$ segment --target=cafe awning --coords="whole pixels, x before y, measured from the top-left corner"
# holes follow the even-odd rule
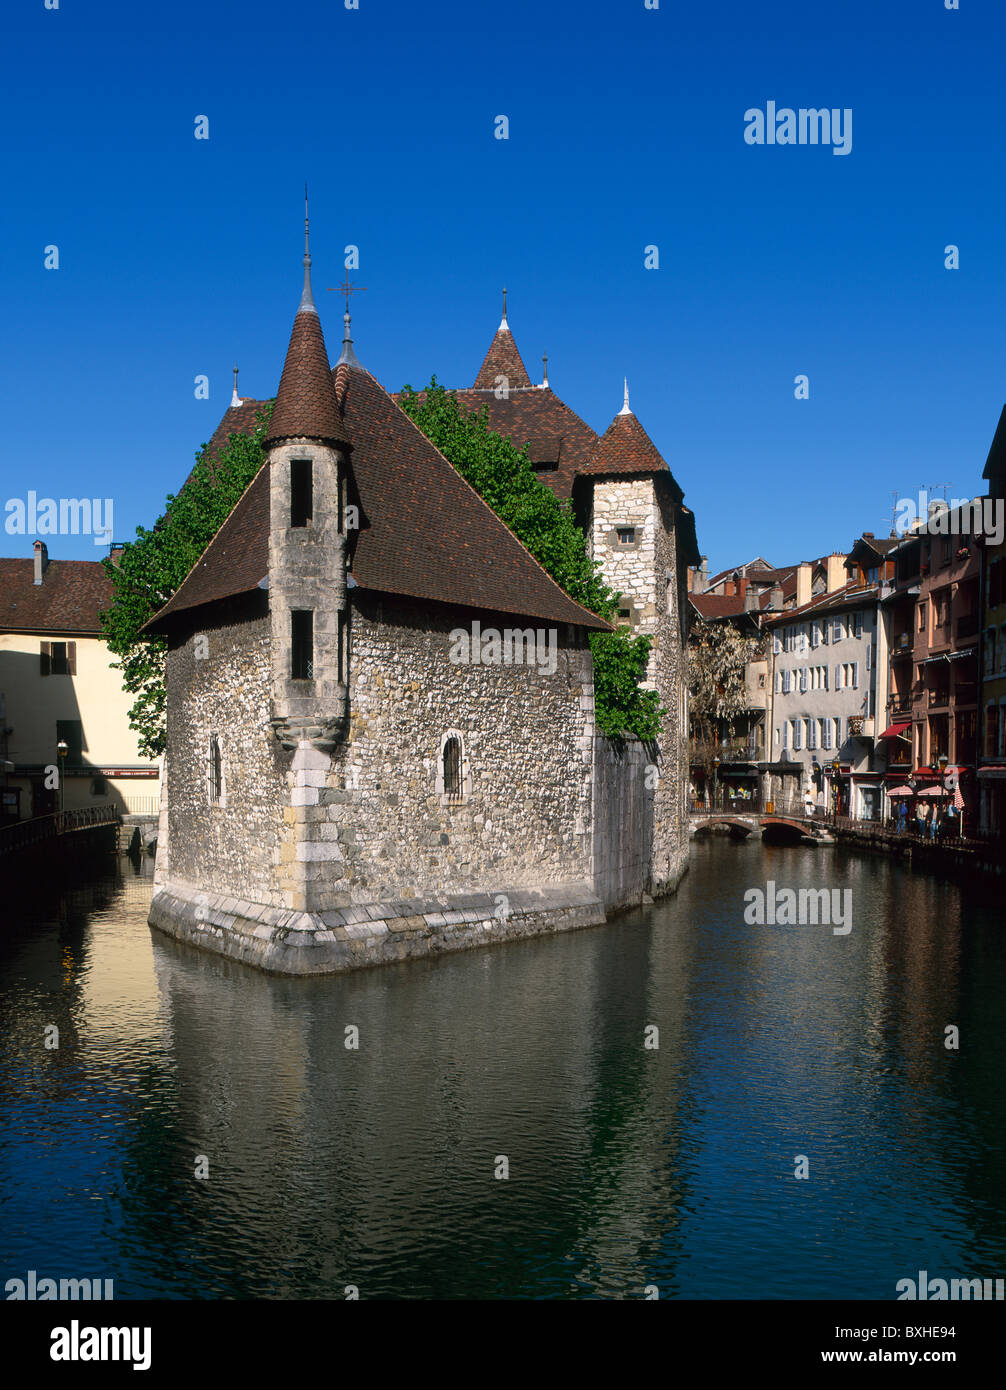
[[[906,785],[890,789],[887,793],[889,797],[897,799],[908,798],[915,795],[912,789]]]
[[[911,721],[898,723],[893,724],[878,736],[882,739],[900,737],[905,737],[905,731],[911,727]]]

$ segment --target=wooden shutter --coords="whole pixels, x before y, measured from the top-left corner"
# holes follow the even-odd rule
[[[51,646],[50,642],[44,641],[40,643],[40,676],[49,676],[51,673]]]
[[[76,643],[73,641],[68,641],[66,645],[67,661],[67,674],[72,676],[76,674]]]

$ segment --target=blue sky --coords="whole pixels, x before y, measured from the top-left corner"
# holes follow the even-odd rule
[[[57,12],[36,1],[4,16],[5,80],[0,98],[4,209],[0,256],[4,406],[0,509],[8,498],[112,496],[117,540],[155,519],[228,405],[235,360],[245,395],[274,395],[300,290],[303,180],[310,182],[315,284],[332,357],[337,356],[342,302],[323,288],[342,279],[345,244],[361,248],[353,331],[358,355],[384,385],[471,384],[499,318],[501,285],[510,287],[510,325],[534,380],[547,350],[552,387],[599,432],[618,410],[626,374],[633,407],[683,487],[712,570],[762,554],[778,565],[849,546],[862,529],[887,534],[894,495],[941,483],[958,497],[984,490],[980,475],[1006,392],[1003,44],[1006,22],[1000,1],[826,4],[632,3],[412,3],[360,0],[358,12],[337,3],[61,3]],[[853,150],[745,144],[744,111],[776,105],[853,109]],[[92,559],[104,553],[86,537],[50,537],[50,555]],[[30,554],[31,537],[0,534],[0,555]],[[43,269],[43,247],[59,245],[60,269]],[[644,270],[644,246],[659,245],[660,270]],[[944,269],[944,246],[960,246],[960,270]],[[493,139],[495,115],[509,116],[510,140]],[[195,116],[209,116],[210,140],[193,139]],[[210,377],[210,400],[194,399],[196,375]],[[809,400],[794,399],[796,375],[809,376]]]

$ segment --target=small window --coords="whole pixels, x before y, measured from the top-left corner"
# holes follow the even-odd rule
[[[630,545],[635,543],[635,527],[621,527],[616,529],[617,540],[619,545]]]
[[[621,622],[631,622],[631,610],[628,608],[620,608],[618,611],[618,617]]]
[[[211,740],[208,755],[207,774],[209,803],[216,805],[222,804],[223,782],[221,745],[218,737],[214,736]]]
[[[293,679],[309,680],[313,678],[313,610],[292,610],[291,615],[292,660],[291,675]]]
[[[295,528],[304,528],[311,522],[313,515],[313,464],[311,459],[291,459],[290,464],[290,527]]]
[[[105,778],[100,776],[92,779],[90,787],[90,795],[93,797],[105,796],[108,792],[108,785]]]
[[[348,665],[348,627],[346,612],[340,611],[337,616],[338,650],[338,683],[345,683],[347,679]]]
[[[450,803],[455,804],[461,801],[462,788],[461,777],[461,752],[460,743],[457,738],[451,737],[445,743],[443,751],[443,775],[444,793]]]

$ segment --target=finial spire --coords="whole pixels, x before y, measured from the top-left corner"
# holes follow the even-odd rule
[[[624,396],[622,409],[619,411],[619,415],[630,415],[633,413],[630,408],[629,401],[629,396],[627,382],[627,378],[624,378]]]
[[[233,369],[233,374],[234,380],[231,404],[231,408],[239,407],[242,403],[242,401],[238,394],[238,368],[236,364]]]
[[[341,353],[336,365],[343,364],[352,367],[359,367],[360,364],[355,354],[350,330],[351,318],[348,309],[344,314],[344,334]]]
[[[543,354],[543,388],[548,388],[549,384],[548,379],[548,369],[547,371],[548,358],[547,354]]]
[[[507,319],[507,289],[505,285],[502,290],[503,302],[503,309],[502,318],[500,326],[501,330],[509,331]]]
[[[313,298],[310,275],[311,261],[309,246],[308,188],[305,181],[305,251],[303,260],[304,268],[304,286],[298,311],[317,312]]]

